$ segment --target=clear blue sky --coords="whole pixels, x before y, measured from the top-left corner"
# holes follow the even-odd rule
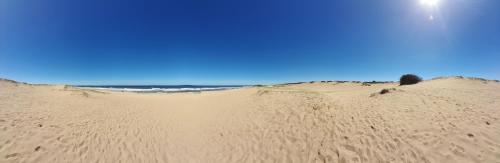
[[[318,80],[397,80],[402,73],[414,73],[426,78],[445,75],[461,75],[500,79],[500,0],[439,0],[435,5],[414,0],[257,0],[103,0],[0,0],[0,77],[35,83],[102,84],[240,84],[273,83]]]

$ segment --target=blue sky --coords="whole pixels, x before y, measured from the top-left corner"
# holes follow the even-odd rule
[[[448,75],[461,75],[500,79],[500,0],[438,0],[436,5],[425,4],[418,0],[376,0],[372,1],[358,0],[282,0],[217,0],[213,1],[199,0],[143,0],[82,0],[78,1],[58,0],[0,0],[0,77],[35,83],[100,84],[241,84],[274,83],[319,80],[397,80],[402,73],[414,73],[426,78]]]

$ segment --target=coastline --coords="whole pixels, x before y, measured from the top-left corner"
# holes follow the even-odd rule
[[[193,92],[217,91],[219,91],[249,87],[244,85],[91,85],[93,86],[85,85],[78,85],[73,87],[81,89],[99,90],[104,91],[124,92],[147,93],[172,93]]]

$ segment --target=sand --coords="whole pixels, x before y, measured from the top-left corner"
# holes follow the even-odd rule
[[[84,90],[66,86],[31,85],[2,80],[0,84],[0,162],[218,162],[409,162],[500,162],[500,82],[463,78],[441,78],[407,86],[400,86],[396,83],[376,84],[364,86],[360,83],[311,83],[271,87],[258,87],[199,93],[155,93],[149,94]],[[383,88],[390,88],[389,94],[378,94]]]

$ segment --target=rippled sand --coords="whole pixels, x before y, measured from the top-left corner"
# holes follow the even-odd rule
[[[461,78],[442,78],[408,86],[399,86],[395,83],[364,85],[360,83],[320,83],[248,88],[222,91],[196,93],[150,94],[93,91],[61,86],[39,86],[0,81],[0,162],[285,162],[451,162],[500,162],[500,82]],[[395,88],[384,94],[378,94],[383,88]]]

